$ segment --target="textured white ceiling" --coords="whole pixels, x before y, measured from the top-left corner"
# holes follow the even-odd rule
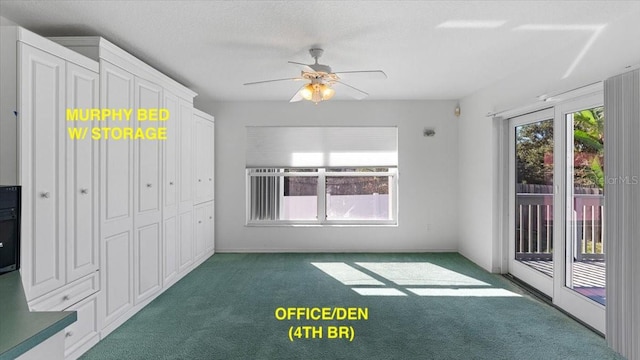
[[[389,75],[387,80],[348,79],[349,83],[370,92],[370,99],[459,99],[519,72],[533,69],[554,80],[576,79],[595,67],[623,68],[640,62],[640,1],[259,1],[13,1],[1,0],[0,15],[45,36],[79,35],[101,35],[198,92],[202,100],[288,100],[299,87],[299,83],[290,82],[244,87],[245,82],[297,76],[300,70],[286,61],[311,62],[307,50],[314,45],[326,49],[320,62],[331,66],[335,70],[382,69]],[[451,28],[440,26],[447,21],[491,21],[499,26],[492,28]],[[338,91],[336,99],[345,96]]]

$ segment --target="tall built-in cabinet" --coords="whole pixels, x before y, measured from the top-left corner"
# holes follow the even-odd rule
[[[196,154],[194,154],[195,164],[195,204],[196,202],[195,215],[196,224],[195,233],[195,250],[196,258],[199,258],[213,251],[214,245],[213,241],[214,225],[214,124],[214,119],[209,115],[195,109],[194,114],[194,126],[195,130],[194,134]]]
[[[207,192],[207,199],[213,200],[213,118],[193,108],[193,99],[196,94],[101,37],[63,37],[51,39],[56,42],[98,61],[100,65],[100,106],[104,108],[130,108],[134,110],[131,121],[111,122],[102,126],[130,127],[146,131],[150,128],[166,128],[167,140],[107,140],[101,142],[102,155],[100,159],[101,179],[105,184],[101,189],[102,209],[100,242],[102,266],[101,276],[105,302],[100,304],[99,313],[103,320],[102,336],[108,334],[180,278],[211,255],[214,250],[212,245],[198,253],[198,226],[195,215],[197,202],[195,197],[202,192]],[[201,173],[199,161],[193,161],[193,156],[203,150],[211,164],[205,173],[212,178],[205,189],[197,190],[195,175]],[[139,109],[168,109],[169,117],[166,121],[138,121],[136,115]],[[197,113],[211,124],[206,148],[201,149],[197,143]],[[207,231],[205,242],[213,243],[213,231]],[[213,209],[209,213],[213,222]]]
[[[3,152],[1,157],[0,183],[23,185],[21,269],[24,288],[32,310],[77,310],[78,321],[66,329],[65,358],[75,359],[116,328],[214,252],[214,126],[213,117],[193,108],[193,92],[100,37],[68,37],[45,39],[17,26],[2,32],[2,79],[3,97],[0,104],[3,114],[16,111],[16,126],[3,120],[0,126]],[[166,127],[166,140],[91,139],[92,129],[104,127],[142,129]],[[132,109],[132,119],[119,121],[66,121],[66,109]],[[137,109],[168,109],[169,118],[164,121],[137,121]],[[88,131],[86,139],[71,140],[69,133]],[[5,96],[4,89],[15,89],[15,96]]]
[[[66,121],[66,108],[97,108],[99,100],[99,66],[96,62],[19,27],[2,27],[2,101],[0,105],[3,127],[0,137],[5,146],[11,143],[11,149],[2,153],[2,157],[15,156],[15,166],[2,166],[2,182],[7,185],[18,184],[22,186],[21,270],[26,298],[31,309],[37,311],[74,310],[78,312],[77,321],[65,330],[65,357],[73,358],[78,356],[99,341],[100,322],[97,310],[100,293],[100,270],[98,237],[99,225],[98,213],[99,189],[98,168],[99,152],[98,143],[90,140],[71,139],[68,133],[90,131],[95,124],[90,122]],[[8,130],[7,121],[14,121],[13,127]]]

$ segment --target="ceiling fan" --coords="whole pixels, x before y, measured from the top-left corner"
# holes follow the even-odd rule
[[[304,100],[312,101],[317,104],[322,101],[331,99],[335,93],[334,86],[337,85],[348,95],[359,100],[363,99],[369,95],[367,92],[352,86],[343,81],[343,77],[348,78],[352,76],[365,76],[369,78],[378,78],[387,79],[386,74],[381,70],[371,70],[343,71],[333,72],[330,66],[318,63],[318,59],[323,55],[323,49],[319,48],[311,48],[309,51],[311,57],[316,61],[312,64],[307,64],[291,61],[287,62],[301,67],[301,73],[298,77],[268,80],[246,83],[243,85],[252,85],[283,81],[309,81],[299,89],[289,101],[294,102]]]

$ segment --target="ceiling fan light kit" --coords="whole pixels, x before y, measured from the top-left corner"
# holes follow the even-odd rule
[[[341,86],[345,93],[358,100],[365,98],[369,94],[357,88],[345,83],[339,75],[343,74],[347,76],[366,76],[371,77],[386,78],[386,74],[381,70],[368,70],[333,72],[330,66],[318,63],[318,58],[321,57],[324,51],[319,48],[311,48],[309,51],[311,57],[316,61],[312,64],[307,64],[291,61],[288,62],[302,67],[301,73],[299,77],[292,78],[268,80],[246,83],[243,85],[254,85],[272,82],[285,81],[308,81],[308,83],[302,86],[291,99],[290,102],[295,102],[303,100],[311,101],[317,104],[322,101],[330,100],[335,94],[334,85]]]
[[[330,100],[334,95],[336,91],[329,86],[325,84],[319,83],[311,83],[304,86],[300,91],[300,95],[306,100],[312,101],[317,104],[321,101]]]

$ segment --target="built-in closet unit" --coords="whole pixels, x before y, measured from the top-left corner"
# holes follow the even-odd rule
[[[2,129],[0,136],[3,147],[2,157],[5,164],[13,162],[15,166],[2,166],[2,183],[7,184],[20,184],[22,188],[21,268],[24,291],[30,308],[35,311],[77,310],[77,321],[65,330],[65,357],[73,358],[78,356],[99,341],[100,322],[97,311],[100,294],[100,271],[98,235],[98,196],[99,190],[98,167],[98,143],[90,140],[71,140],[67,133],[72,128],[91,128],[95,124],[88,122],[66,122],[66,108],[96,108],[99,101],[99,67],[97,62],[54,43],[20,27],[5,27],[2,31]]]
[[[198,110],[194,110],[195,142],[195,146],[196,152],[194,156],[196,172],[195,190],[195,201],[196,205],[195,214],[196,221],[195,246],[196,260],[212,252],[214,247],[213,239],[214,229],[214,163],[212,159],[214,152],[214,119],[209,115]]]
[[[78,321],[66,329],[65,358],[72,359],[78,357],[212,254],[214,250],[213,219],[213,117],[192,108],[195,93],[100,37],[65,37],[46,39],[19,27],[10,27],[2,31],[2,114],[15,113],[15,125],[3,120],[0,137],[2,147],[0,181],[4,184],[20,184],[23,188],[21,272],[27,299],[32,310],[77,310]],[[166,140],[91,139],[92,127],[167,128]],[[133,109],[131,121],[66,121],[66,109]],[[168,109],[169,120],[154,122],[136,120],[137,109]],[[69,128],[89,129],[86,139],[70,140]],[[5,94],[7,89],[16,91],[15,96]]]

